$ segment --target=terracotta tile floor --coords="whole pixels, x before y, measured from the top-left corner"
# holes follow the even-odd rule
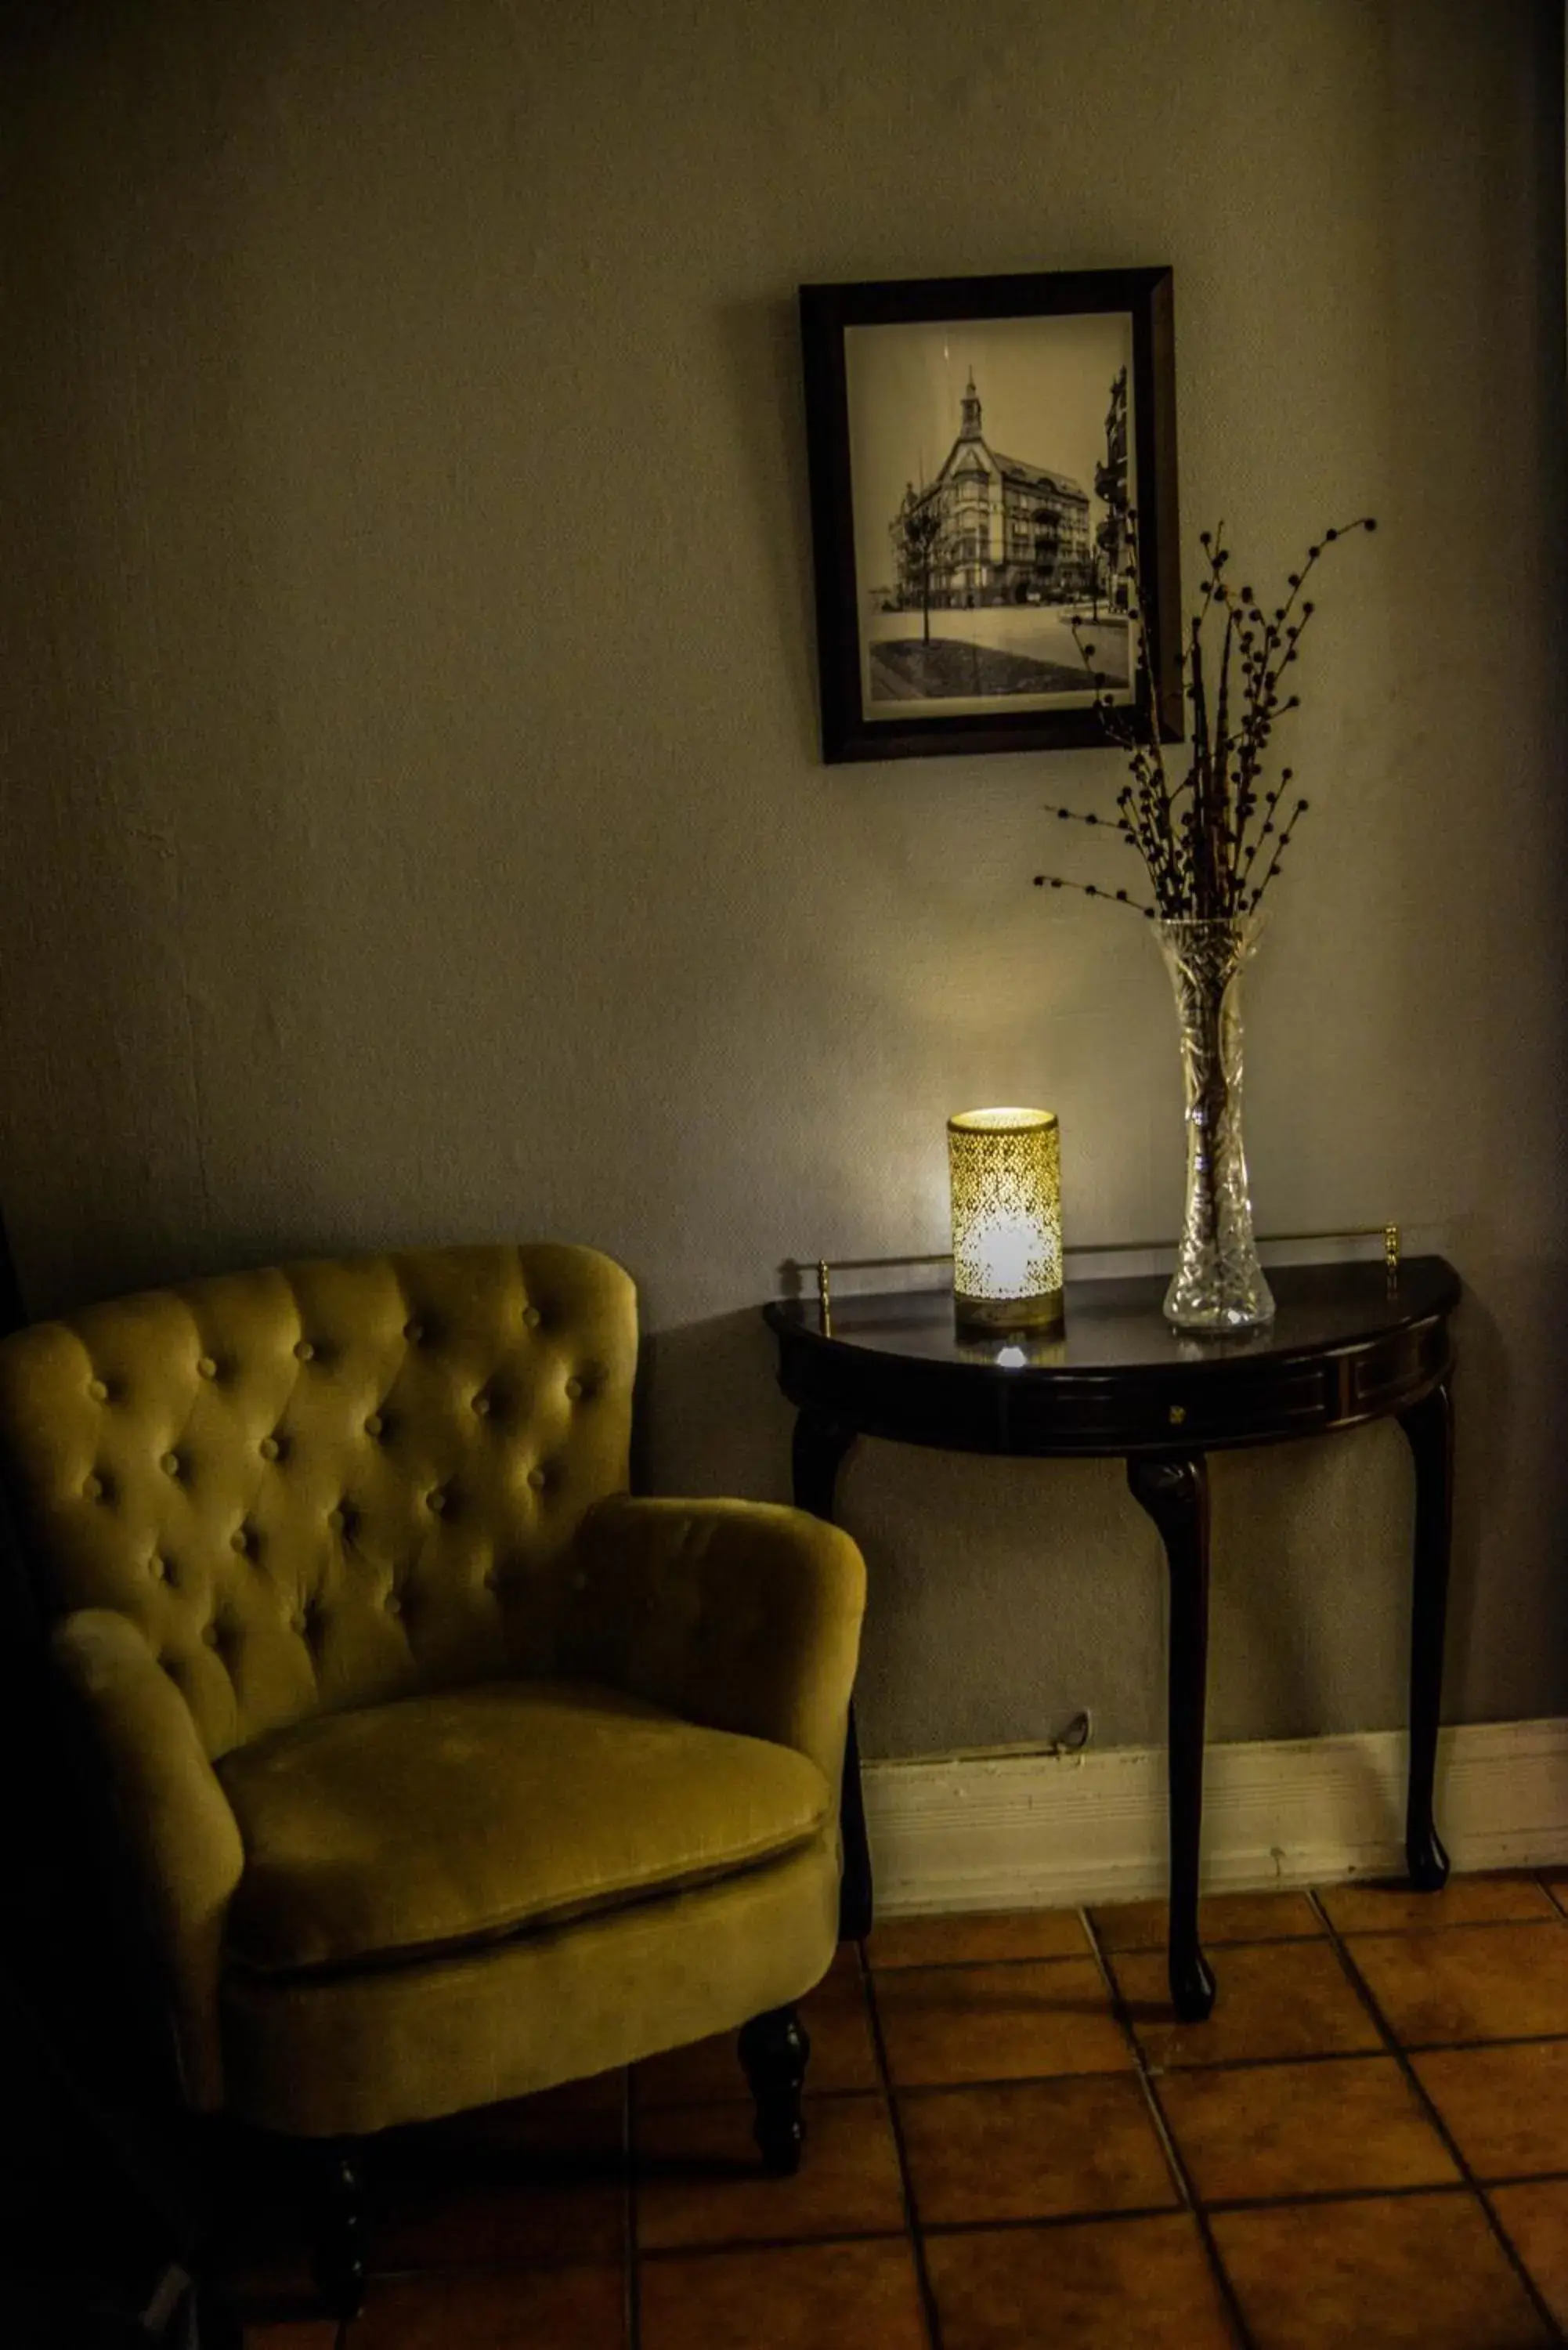
[[[1437,1898],[1366,1887],[1215,1898],[1203,1909],[1220,2001],[1208,2026],[1179,2025],[1164,1996],[1162,1907],[889,1921],[839,1961],[804,2011],[815,2043],[805,2165],[794,2181],[761,2175],[733,2048],[718,2042],[508,2108],[383,2143],[371,2174],[379,2216],[365,2314],[341,2332],[309,2311],[296,2249],[280,2240],[244,2271],[249,2350],[1518,2350],[1568,2338],[1568,1880],[1550,1872],[1458,1879]]]

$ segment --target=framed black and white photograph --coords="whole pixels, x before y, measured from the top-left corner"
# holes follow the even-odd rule
[[[1095,744],[1106,741],[1083,649],[1140,733],[1182,735],[1172,286],[1168,267],[805,286],[800,292],[816,593],[823,758],[829,762]],[[1141,662],[1127,576],[1134,555],[1148,661]]]

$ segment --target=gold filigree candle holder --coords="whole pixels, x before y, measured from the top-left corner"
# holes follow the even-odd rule
[[[1054,1112],[1012,1106],[955,1114],[948,1121],[955,1313],[960,1328],[988,1332],[1054,1329],[1063,1322],[1063,1256],[1058,1121]]]

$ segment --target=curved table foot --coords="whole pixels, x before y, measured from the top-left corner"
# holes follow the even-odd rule
[[[1216,1981],[1200,1949],[1195,1947],[1181,1953],[1171,1950],[1168,1973],[1171,1997],[1178,2016],[1184,2022],[1204,2022],[1210,2017],[1216,1997]]]
[[[1407,1857],[1409,1878],[1414,1889],[1425,1893],[1438,1892],[1445,1886],[1449,1871],[1449,1856],[1429,1818],[1420,1828],[1412,1830],[1407,1842]]]

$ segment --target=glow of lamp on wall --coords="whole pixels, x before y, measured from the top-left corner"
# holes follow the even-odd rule
[[[1058,1121],[1052,1111],[1024,1107],[992,1107],[955,1114],[948,1121],[955,1311],[960,1327],[987,1331],[1054,1329],[1063,1321],[1063,1262]]]

